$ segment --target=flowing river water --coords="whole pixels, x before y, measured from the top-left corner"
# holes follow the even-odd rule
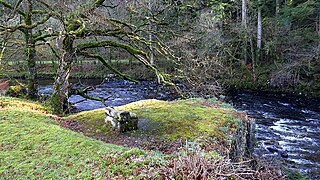
[[[231,103],[238,109],[244,111],[251,117],[256,119],[256,132],[257,144],[254,154],[260,157],[264,157],[274,159],[282,162],[292,169],[298,170],[306,174],[313,179],[320,179],[320,102],[316,100],[304,99],[278,95],[246,93],[237,92],[230,95]],[[144,99],[172,100],[178,97],[171,92],[156,83],[148,81],[143,81],[137,84],[122,80],[106,80],[101,85],[99,80],[83,80],[82,84],[95,85],[95,89],[89,91],[89,95],[101,97],[109,97],[106,103],[110,106],[117,106]],[[87,100],[75,105],[78,111],[90,110],[105,107],[101,102]],[[39,92],[47,95],[52,92],[52,81],[40,81],[39,86]],[[81,96],[72,96],[70,99],[71,102],[76,102],[83,99]]]
[[[295,97],[284,95],[279,95],[256,93],[243,93],[239,92],[232,95],[232,101],[237,109],[247,112],[248,115],[256,120],[256,131],[257,145],[255,149],[255,154],[259,157],[265,157],[282,161],[290,168],[301,171],[312,179],[320,179],[320,101],[316,99],[311,99],[299,97]]]
[[[129,81],[119,79],[111,80],[105,80],[101,84],[101,80],[95,79],[85,79],[81,80],[81,84],[90,86],[94,86],[94,89],[89,90],[88,93],[89,96],[104,98],[108,98],[105,103],[109,106],[119,106],[127,104],[133,102],[145,99],[172,100],[179,98],[173,92],[163,86],[159,86],[156,82],[150,81],[142,81],[138,83],[134,83]],[[96,109],[105,107],[101,102],[89,100],[85,100],[85,101],[75,104],[75,111],[80,111]],[[49,95],[51,94],[53,87],[53,82],[48,80],[40,80],[38,89],[40,94]],[[77,102],[85,99],[78,95],[74,95],[69,98],[69,101],[72,103]],[[74,80],[70,81],[75,84],[79,82]]]

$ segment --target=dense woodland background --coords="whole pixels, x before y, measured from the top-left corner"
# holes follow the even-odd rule
[[[37,85],[38,77],[55,77],[54,91],[50,100],[54,111],[58,113],[62,113],[68,98],[71,94],[85,95],[87,89],[73,89],[68,80],[72,73],[76,74],[80,77],[96,77],[91,75],[100,72],[102,78],[111,72],[129,80],[134,81],[138,79],[155,78],[160,82],[173,85],[181,82],[193,91],[188,93],[198,92],[203,96],[211,96],[218,95],[224,88],[233,87],[268,91],[275,90],[314,95],[320,94],[320,2],[312,0],[231,0],[220,1],[212,0],[163,0],[109,1],[105,0],[67,1],[33,0],[0,0],[0,62],[1,74],[2,78],[26,77],[28,81],[27,96],[32,99],[37,98]]]

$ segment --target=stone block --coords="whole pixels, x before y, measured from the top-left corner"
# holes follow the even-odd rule
[[[121,111],[113,109],[115,108],[110,107],[106,107],[105,110],[105,114],[106,116],[105,121],[106,123],[111,122],[113,128],[119,131],[120,132],[124,132],[128,131],[137,130],[138,128],[138,119],[137,115],[131,112],[125,111]]]

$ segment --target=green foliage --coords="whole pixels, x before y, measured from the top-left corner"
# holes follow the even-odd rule
[[[27,88],[21,85],[14,85],[16,86],[11,86],[6,90],[5,95],[13,97],[25,97],[27,92],[26,89]]]
[[[226,18],[226,14],[228,13],[228,9],[233,7],[232,6],[232,5],[228,3],[230,2],[224,2],[216,0],[210,0],[208,3],[208,4],[211,8],[212,10],[215,14],[215,18],[219,19],[217,20],[222,20]]]
[[[317,2],[316,2],[312,0],[306,0],[308,1],[301,2],[301,3],[290,6],[285,6],[285,8],[283,10],[283,15],[289,18],[291,18],[291,20],[295,20],[301,22],[299,23],[304,23],[301,21],[307,20],[313,15],[315,14],[317,10],[316,8]]]
[[[288,170],[288,173],[286,177],[287,180],[306,180],[306,177],[304,175],[297,171],[292,170]]]

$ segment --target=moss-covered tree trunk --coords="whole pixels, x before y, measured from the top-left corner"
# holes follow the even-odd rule
[[[36,52],[35,47],[35,43],[33,39],[33,33],[31,28],[29,29],[24,29],[25,38],[26,44],[26,59],[28,67],[29,74],[28,75],[27,96],[30,99],[36,99],[37,97],[37,79],[36,62],[35,58]],[[25,23],[28,27],[32,25],[32,0],[28,0],[27,3],[26,8],[26,14],[24,19]]]
[[[69,90],[70,86],[69,82],[69,78],[72,68],[72,64],[74,60],[75,56],[74,42],[77,35],[79,36],[83,35],[82,31],[84,27],[84,22],[79,20],[73,19],[71,15],[67,20],[63,22],[65,27],[66,33],[63,42],[63,54],[60,59],[58,68],[55,80],[53,92],[51,98],[51,106],[54,114],[64,114],[69,109],[68,104]],[[94,7],[90,10],[92,11],[103,4],[105,0],[96,0],[94,3]]]
[[[68,35],[64,38],[63,43],[63,48],[64,52],[61,58],[59,63],[59,67],[57,71],[56,77],[54,85],[53,93],[51,97],[51,105],[55,114],[61,114],[65,113],[68,109],[68,101],[69,77],[71,72],[73,59],[74,59],[74,49],[73,47],[74,37]]]

